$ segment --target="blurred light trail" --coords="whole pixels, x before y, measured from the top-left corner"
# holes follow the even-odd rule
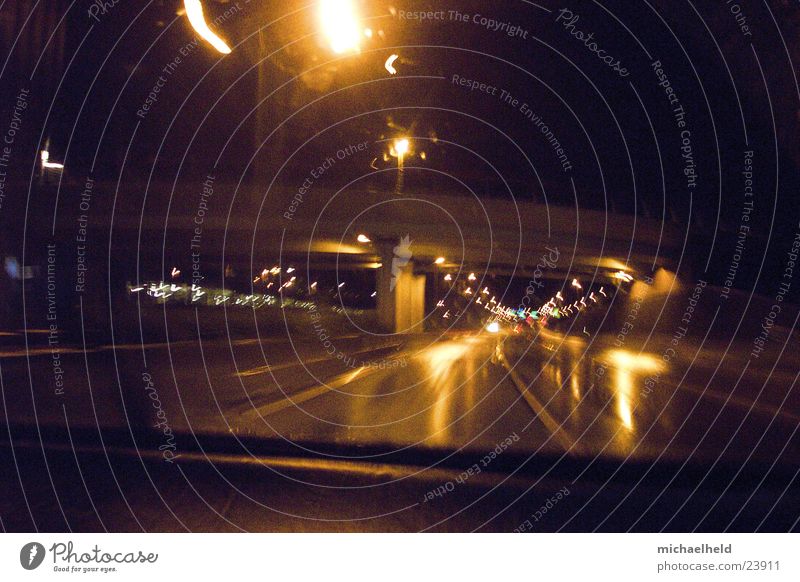
[[[230,47],[208,27],[203,14],[203,9],[200,0],[184,0],[185,7],[187,16],[191,25],[198,34],[218,51],[224,54],[229,54],[231,51]]]
[[[363,234],[359,234],[357,237],[357,241],[360,243],[370,243],[371,239],[367,237],[367,236]]]
[[[390,75],[395,75],[398,71],[393,67],[393,63],[400,56],[396,54],[391,54],[385,62],[384,67],[388,71]]]
[[[434,263],[438,265],[440,265],[444,263],[446,259],[443,257],[439,257],[435,259]]]
[[[475,281],[476,279],[476,277],[474,273],[470,273],[468,276],[468,280],[471,281]]]
[[[634,278],[629,274],[623,271],[619,271],[614,274],[614,278],[627,282],[631,282]]]
[[[573,279],[571,284],[572,286],[577,288],[578,289],[582,289],[582,287],[578,281],[577,279]]]
[[[41,162],[43,168],[60,169],[64,168],[63,164],[52,162],[49,161],[49,151],[45,149],[41,151],[40,156]]]

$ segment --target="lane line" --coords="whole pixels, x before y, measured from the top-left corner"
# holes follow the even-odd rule
[[[329,356],[322,356],[320,357],[308,360],[288,362],[283,364],[267,365],[257,367],[237,373],[236,376],[245,377],[253,376],[276,371],[301,365],[306,365],[329,361],[334,362],[337,360]],[[352,355],[357,355],[399,347],[401,343],[397,343],[379,347],[369,347],[358,351],[352,352]]]
[[[287,396],[283,399],[266,405],[257,407],[247,406],[240,414],[244,417],[255,414],[261,417],[267,416],[283,410],[290,407],[295,407],[299,404],[320,396],[332,390],[337,389],[349,383],[362,374],[367,368],[361,367],[353,371],[345,373],[335,377],[330,381],[324,384],[309,388],[295,395]]]
[[[552,434],[559,443],[567,452],[576,453],[580,450],[576,443],[571,439],[567,433],[553,417],[546,411],[544,406],[536,399],[518,374],[509,364],[504,354],[500,353],[500,360],[507,371],[514,384],[536,416]]]

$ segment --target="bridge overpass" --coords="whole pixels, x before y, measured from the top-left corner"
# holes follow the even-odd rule
[[[90,211],[81,212],[75,185],[62,188],[65,202],[56,222],[56,239],[74,240],[82,219],[88,241],[107,241],[112,227],[113,281],[135,280],[135,273],[168,273],[174,264],[187,273],[195,267],[210,282],[229,265],[254,277],[267,265],[292,264],[300,270],[347,271],[377,269],[378,305],[388,329],[412,329],[425,310],[425,288],[432,275],[449,271],[455,277],[474,271],[480,281],[484,275],[549,278],[586,277],[605,282],[621,269],[634,275],[662,268],[673,271],[684,239],[673,224],[636,216],[614,215],[598,211],[545,205],[519,199],[419,191],[402,193],[350,188],[339,191],[274,189],[265,193],[248,186],[237,191],[234,183],[209,181],[175,187],[167,184],[94,184]],[[96,244],[89,249],[99,259],[107,253],[107,246]],[[370,242],[358,242],[358,234],[366,235]],[[542,257],[550,257],[543,269]]]

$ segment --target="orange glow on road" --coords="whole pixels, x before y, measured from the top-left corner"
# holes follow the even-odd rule
[[[616,411],[624,427],[630,432],[633,428],[633,401],[636,396],[635,388],[637,377],[666,370],[666,364],[656,356],[649,354],[643,354],[622,350],[610,350],[606,356],[615,369],[614,380],[614,387],[616,395]]]

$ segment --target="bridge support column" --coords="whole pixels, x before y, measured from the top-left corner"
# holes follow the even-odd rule
[[[423,331],[423,322],[425,315],[425,286],[426,278],[424,274],[414,274],[413,265],[408,248],[396,242],[382,241],[377,245],[382,265],[377,272],[377,312],[379,324],[387,331],[393,333],[414,333]]]

